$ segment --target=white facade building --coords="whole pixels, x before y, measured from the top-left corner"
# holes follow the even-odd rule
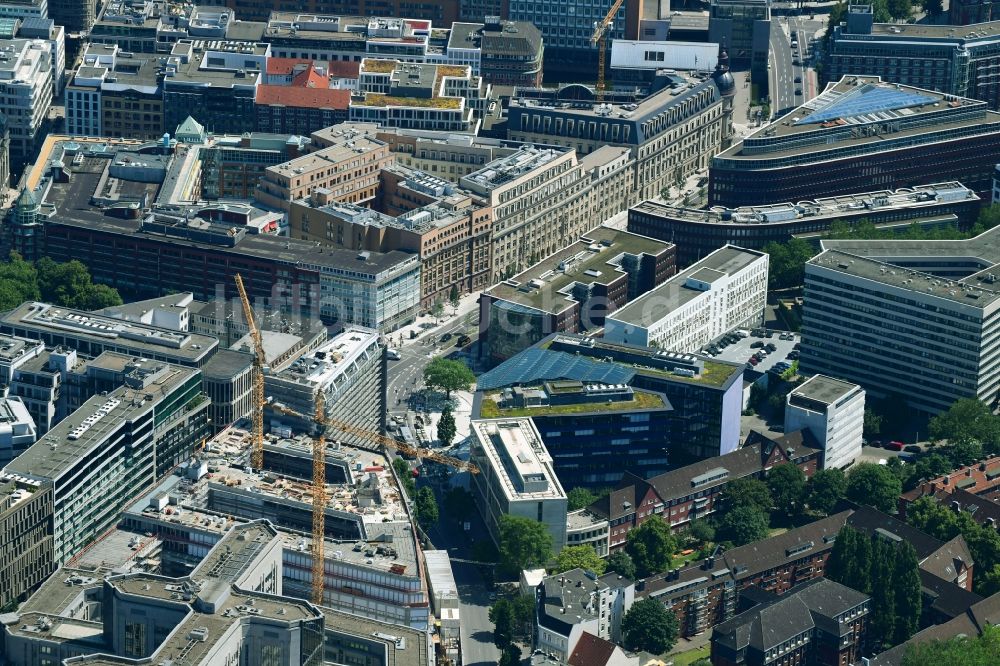
[[[0,401],[0,466],[5,465],[29,448],[35,442],[37,434],[34,422],[23,402],[17,397],[8,397]]]
[[[472,476],[472,486],[477,505],[495,542],[499,543],[499,526],[502,516],[509,515],[527,518],[543,523],[551,535],[553,549],[557,554],[566,543],[567,519],[567,497],[553,469],[552,458],[542,442],[541,436],[530,418],[511,418],[511,419],[477,420],[472,423],[473,439],[470,460],[479,467],[480,473]]]
[[[607,317],[605,323],[604,339],[615,342],[657,347],[677,352],[696,352],[724,334],[738,328],[755,326],[762,323],[767,292],[768,254],[727,244]]]
[[[786,398],[785,417],[785,432],[808,430],[820,444],[824,452],[822,469],[844,468],[852,463],[861,455],[865,401],[865,391],[858,385],[821,375],[815,375],[791,391]]]
[[[1000,250],[1000,229],[992,229],[972,239],[947,241],[863,240],[821,240],[823,252],[806,263],[800,369],[809,374],[823,374],[859,384],[874,397],[899,396],[912,408],[934,414],[948,409],[959,398],[976,398],[995,409],[1000,389]]]
[[[0,41],[0,112],[6,116],[10,133],[12,162],[22,162],[32,155],[41,129],[47,118],[53,95],[52,45],[50,41],[35,39],[15,39]]]

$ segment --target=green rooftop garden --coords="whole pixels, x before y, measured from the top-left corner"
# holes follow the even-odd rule
[[[434,108],[450,110],[460,109],[462,99],[451,97],[417,98],[413,97],[400,97],[381,94],[367,94],[363,101],[357,102],[360,106],[383,107],[391,106],[425,108]]]
[[[624,411],[660,408],[664,407],[664,401],[659,394],[642,391],[634,391],[633,400],[625,401],[599,402],[589,402],[574,404],[519,408],[501,409],[496,400],[500,397],[500,392],[494,392],[484,395],[480,410],[480,418],[498,418],[544,416],[568,414],[579,414],[606,411]]]

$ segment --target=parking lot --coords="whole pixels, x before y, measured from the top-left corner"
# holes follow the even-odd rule
[[[800,340],[799,335],[794,333],[786,334],[792,336],[791,340],[781,340],[779,336],[786,333],[777,331],[769,331],[773,336],[769,338],[751,335],[725,347],[715,358],[721,360],[744,364],[748,361],[749,357],[759,350],[751,345],[759,342],[774,344],[777,349],[766,356],[753,368],[758,371],[765,372],[779,362],[785,360],[794,347]]]

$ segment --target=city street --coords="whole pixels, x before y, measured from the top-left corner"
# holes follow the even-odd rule
[[[810,66],[812,54],[813,42],[825,26],[826,15],[819,15],[813,19],[809,19],[808,15],[781,16],[773,18],[770,38],[771,62],[770,81],[772,88],[772,112],[776,117],[818,95],[816,73]],[[796,39],[797,45],[794,49],[791,44],[793,32]]]

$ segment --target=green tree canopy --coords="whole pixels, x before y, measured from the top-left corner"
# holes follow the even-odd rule
[[[607,570],[617,573],[631,580],[636,580],[636,566],[630,555],[623,550],[618,550],[609,556],[607,562]]]
[[[437,424],[437,431],[438,439],[444,447],[450,446],[455,437],[457,431],[455,419],[451,407],[446,405]]]
[[[460,300],[460,293],[457,285],[452,285],[449,294],[449,301],[452,306],[457,308],[459,304]]]
[[[578,568],[600,575],[604,573],[608,563],[598,556],[594,548],[586,544],[564,547],[556,557],[555,567],[552,573],[561,573]]]
[[[773,468],[767,473],[766,482],[774,505],[789,515],[791,515],[799,509],[804,499],[804,494],[807,480],[803,471],[796,465],[789,463],[784,463]]]
[[[767,538],[769,531],[769,523],[768,516],[756,506],[746,505],[737,507],[725,513],[719,523],[718,530],[718,537],[724,540],[730,541],[737,546],[744,545]]]
[[[15,253],[11,253],[6,262],[0,262],[0,309],[11,309],[28,300],[40,300],[62,306],[86,310],[93,310],[122,304],[122,299],[116,290],[104,285],[94,284],[85,265],[75,260],[64,263],[57,263],[47,257],[40,259],[34,266]]]
[[[519,647],[512,643],[503,648],[498,666],[520,666],[522,657],[522,653]]]
[[[1000,420],[985,403],[975,398],[965,398],[957,400],[947,411],[930,418],[928,428],[930,437],[936,440],[947,439],[951,444],[973,442],[978,442],[988,451],[992,453],[1000,451]]]
[[[716,530],[709,520],[701,519],[699,520],[693,520],[689,523],[687,532],[690,537],[700,544],[704,544],[713,541],[716,535]]]
[[[985,625],[981,637],[960,636],[947,640],[936,640],[918,643],[908,647],[902,659],[901,666],[996,666],[1000,661],[1000,627]]]
[[[672,562],[672,554],[677,548],[677,542],[669,527],[659,515],[654,514],[637,527],[628,533],[625,549],[634,562],[639,576],[644,577],[663,572],[669,568]]]
[[[596,495],[586,487],[576,487],[567,492],[568,508],[569,511],[574,511],[585,508],[590,505],[598,499]]]
[[[6,262],[0,262],[0,310],[11,310],[27,300],[41,300],[41,293],[38,286],[38,278],[37,271],[31,263],[23,260],[17,253],[11,252]]]
[[[513,643],[516,621],[514,608],[510,601],[505,598],[499,598],[490,609],[488,615],[489,619],[494,625],[493,640],[495,646],[502,651]]]
[[[722,493],[721,499],[723,512],[742,506],[750,506],[766,513],[770,512],[773,502],[770,491],[766,483],[758,479],[750,477],[743,477],[728,482]]]
[[[670,650],[677,641],[678,627],[676,617],[673,612],[668,611],[660,601],[652,598],[647,598],[635,602],[622,618],[622,632],[624,647],[631,651],[645,651],[655,655],[660,655]]]
[[[862,463],[856,465],[849,473],[847,479],[847,497],[856,503],[871,506],[887,513],[894,514],[896,510],[898,498],[902,491],[902,484],[899,478],[884,466],[873,463]]]
[[[804,266],[807,261],[816,255],[817,251],[810,243],[797,237],[784,242],[770,242],[764,246],[763,251],[769,254],[769,290],[794,288],[802,285],[804,280]]]
[[[892,643],[897,645],[906,641],[919,629],[920,616],[922,607],[922,594],[918,560],[914,547],[909,543],[903,542],[895,546],[895,557],[893,565],[892,585],[895,591],[895,612],[896,622],[893,630]]]
[[[471,370],[462,362],[447,359],[439,356],[433,359],[425,368],[423,372],[424,381],[427,386],[445,391],[446,396],[450,398],[450,392],[458,390],[468,390],[475,381],[475,377]]]
[[[521,570],[541,567],[552,558],[552,538],[545,526],[541,523],[531,519],[517,516],[503,515],[499,523],[499,547],[501,563],[510,572],[520,572]]]
[[[863,419],[863,432],[866,437],[870,437],[880,434],[883,420],[883,417],[873,410],[871,409],[865,409]]]
[[[396,473],[399,477],[403,486],[405,493],[408,498],[414,498],[416,489],[412,474],[412,471],[407,461],[401,458],[394,458],[392,462],[393,467]]]
[[[829,515],[838,503],[845,495],[847,487],[847,479],[843,471],[837,468],[830,468],[815,472],[806,485],[807,505],[814,511]]]
[[[429,487],[425,486],[416,491],[414,503],[414,508],[415,516],[420,526],[426,530],[437,523],[439,516],[439,508],[433,490]]]

